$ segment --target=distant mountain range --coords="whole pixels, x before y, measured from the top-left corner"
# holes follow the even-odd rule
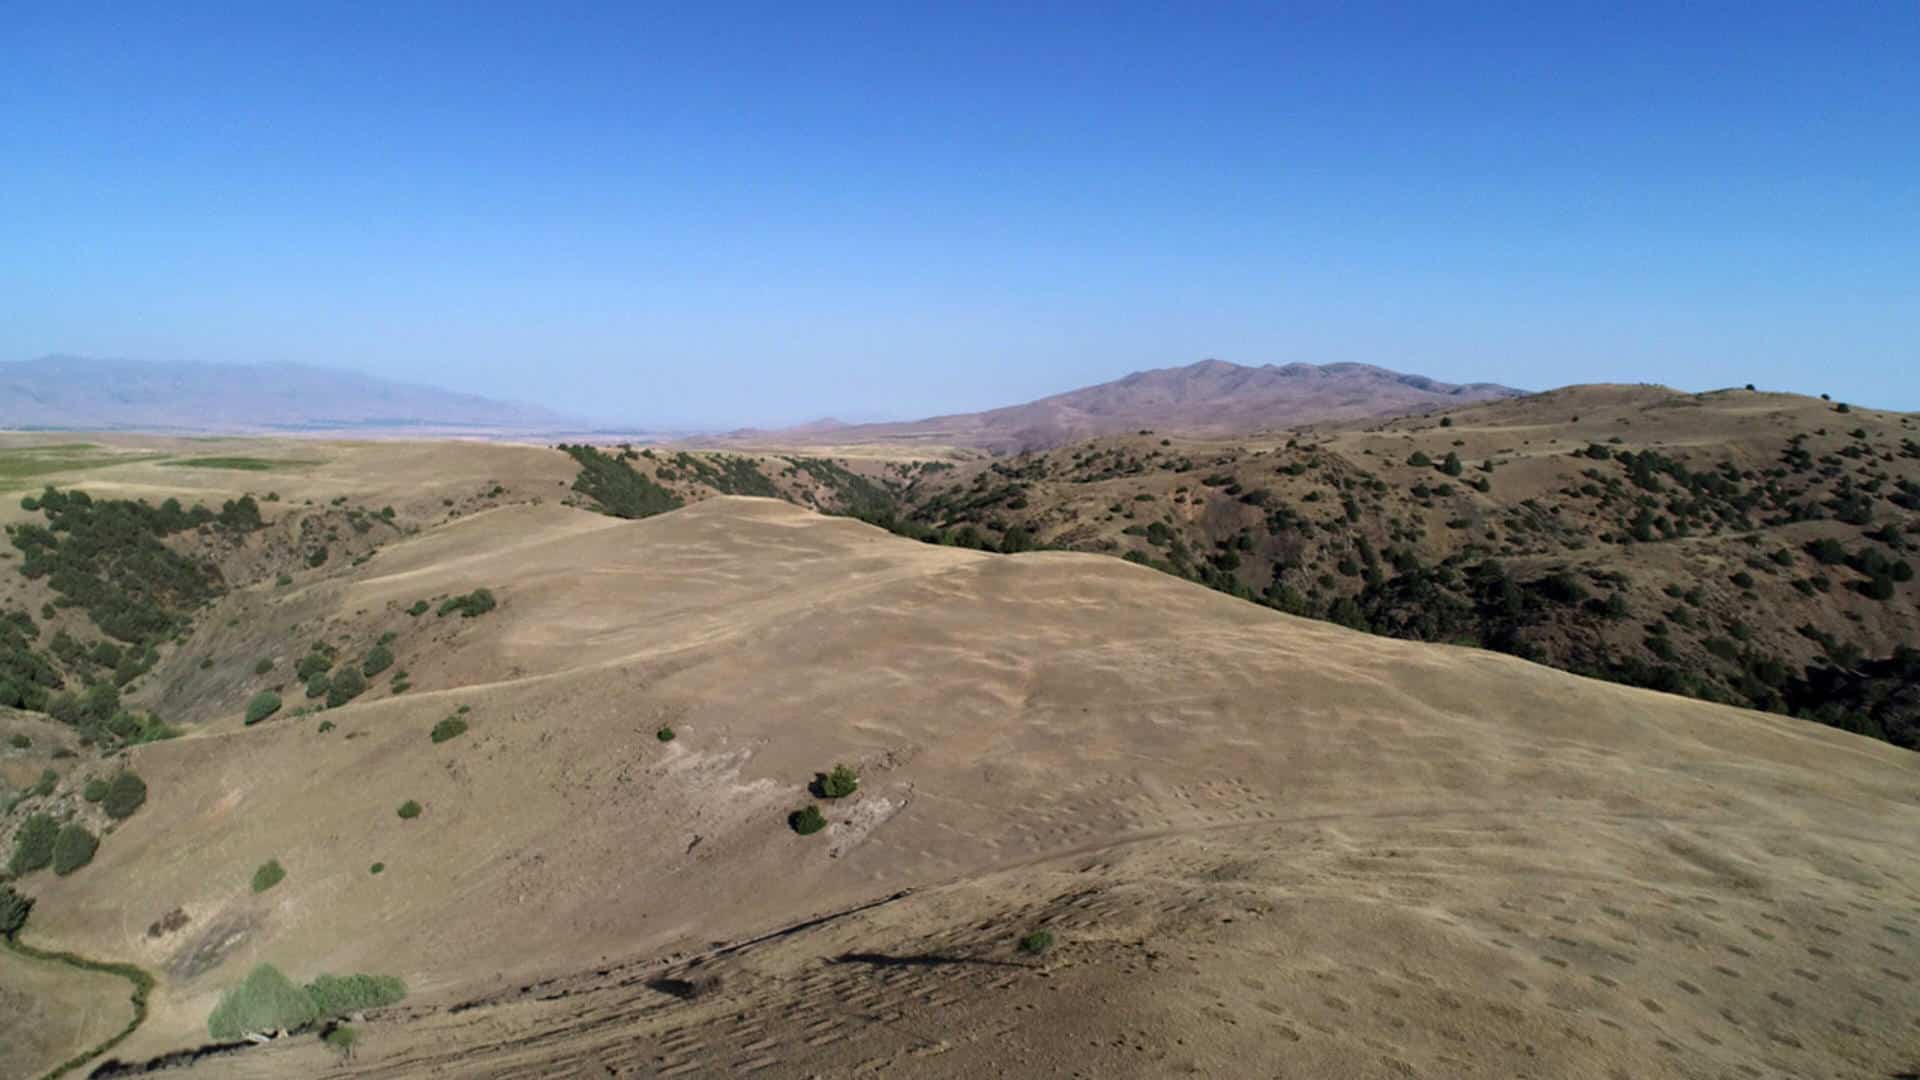
[[[599,437],[645,435],[645,428],[608,429],[552,410],[337,369],[291,364],[242,365],[108,360],[59,355],[0,364],[0,429],[125,430],[192,433],[454,434]],[[1180,367],[1137,372],[1120,379],[1004,408],[907,422],[846,423],[831,419],[779,430],[744,429],[699,440],[706,443],[802,446],[865,443],[962,447],[1001,453],[1052,448],[1078,439],[1145,429],[1223,436],[1321,423],[1403,415],[1522,394],[1519,390],[1487,383],[1455,385],[1362,364],[1240,366],[1215,359]]]
[[[140,362],[56,355],[33,360],[0,363],[0,429],[127,430],[198,433],[325,432],[513,433],[584,429],[584,422],[542,408],[389,380],[350,371],[293,364],[256,365]]]
[[[906,422],[848,425],[827,420],[777,431],[743,430],[727,434],[727,441],[772,444],[846,444],[883,442],[967,447],[997,452],[1017,452],[1049,448],[1089,437],[1148,429],[1196,435],[1230,435],[1328,422],[1404,415],[1476,402],[1522,396],[1526,392],[1490,383],[1456,385],[1358,363],[1245,366],[1207,359],[1188,366],[1138,372],[1113,381],[999,409]]]

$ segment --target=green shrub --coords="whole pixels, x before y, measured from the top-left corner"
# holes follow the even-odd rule
[[[331,709],[345,705],[367,689],[367,682],[358,669],[348,667],[335,674],[332,678],[327,692],[327,704]]]
[[[289,586],[294,582],[290,574],[282,573],[276,577],[276,587],[285,587]]]
[[[14,940],[26,922],[34,902],[31,898],[19,894],[10,885],[0,885],[0,938],[10,941]]]
[[[317,733],[324,734],[336,729],[336,726],[332,720],[323,720],[319,726]]]
[[[245,713],[245,724],[250,726],[270,717],[282,707],[283,702],[279,695],[270,691],[262,691],[254,696],[248,703]],[[315,676],[321,678],[325,676]]]
[[[1408,465],[1416,467],[1429,467],[1432,463],[1430,458],[1424,452],[1416,451],[1411,454],[1407,460]]]
[[[88,780],[83,788],[82,795],[85,800],[92,803],[97,803],[104,799],[109,789],[107,781],[96,777]]]
[[[657,740],[663,743],[673,741],[676,737],[676,733],[672,727],[663,725],[656,732],[656,736]]]
[[[297,678],[304,683],[311,680],[314,676],[328,672],[333,667],[333,657],[326,651],[316,649],[311,651],[297,663],[295,673]]]
[[[249,1033],[299,1028],[318,1019],[319,1013],[309,992],[291,981],[270,964],[261,964],[254,969],[239,986],[225,993],[208,1020],[209,1033],[216,1039],[233,1040]]]
[[[493,610],[496,606],[496,599],[489,589],[479,588],[470,593],[450,598],[443,602],[437,612],[437,616],[442,617],[457,612],[464,618],[473,618]]]
[[[44,769],[37,781],[29,790],[29,795],[43,797],[51,795],[57,789],[59,777],[53,769]]]
[[[1042,929],[1028,934],[1021,938],[1018,943],[1018,951],[1031,955],[1042,955],[1051,949],[1055,942],[1054,936],[1050,931]]]
[[[109,817],[115,820],[124,820],[138,810],[146,800],[148,792],[147,786],[140,777],[129,771],[123,771],[114,776],[102,801],[102,807]]]
[[[9,744],[16,749],[27,749],[31,747],[32,743],[31,737],[22,733],[16,733],[9,737]]]
[[[358,1034],[355,1028],[344,1024],[338,1024],[326,1031],[322,1038],[327,1045],[350,1057],[358,1039]]]
[[[264,675],[272,671],[275,665],[271,658],[263,658],[256,662],[254,670],[256,675]]]
[[[257,894],[264,892],[278,884],[287,874],[276,859],[270,859],[256,870],[251,881],[252,891]]]
[[[456,716],[446,718],[435,725],[430,734],[431,741],[436,744],[445,742],[464,733],[468,728],[468,723],[463,719]]]
[[[315,699],[325,697],[329,691],[332,684],[328,674],[322,673],[313,676],[307,680],[305,689],[306,695],[309,699]]]
[[[15,845],[8,867],[10,874],[17,878],[46,867],[52,863],[54,849],[59,832],[59,826],[51,816],[37,812],[27,818],[15,835]]]
[[[398,808],[397,813],[400,818],[409,820],[419,817],[422,812],[422,807],[417,801],[409,799]]]
[[[410,616],[417,617],[425,613],[430,607],[429,602],[423,599],[417,601],[405,611]]]
[[[383,862],[374,862],[370,868],[370,874],[377,875],[383,872],[385,867]]]
[[[335,1017],[366,1009],[395,1004],[406,996],[403,982],[396,977],[356,974],[345,976],[321,975],[306,987],[320,1018]]]
[[[818,774],[814,783],[815,793],[821,797],[831,799],[843,798],[852,794],[857,790],[859,779],[856,771],[843,764],[837,764],[830,774]]]
[[[369,679],[377,676],[391,667],[395,659],[394,652],[384,643],[374,645],[365,657],[361,669],[362,674]]]
[[[809,805],[790,814],[788,818],[788,824],[797,834],[805,836],[819,832],[827,826],[827,822],[817,805]]]
[[[56,838],[52,858],[52,868],[57,875],[65,876],[88,864],[97,850],[98,842],[96,837],[84,827],[78,824],[70,824],[60,830]]]

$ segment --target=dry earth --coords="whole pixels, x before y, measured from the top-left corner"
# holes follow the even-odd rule
[[[646,521],[621,521],[559,504],[571,463],[539,448],[259,443],[247,451],[328,462],[263,476],[119,465],[85,486],[123,492],[280,490],[279,514],[337,497],[398,506],[404,523],[358,567],[339,559],[285,587],[259,579],[222,599],[141,693],[192,724],[187,735],[127,752],[152,794],[79,874],[31,879],[34,944],[141,964],[159,977],[151,1018],[114,1056],[130,1062],[199,1045],[218,995],[263,960],[298,978],[357,971],[403,976],[412,996],[366,1017],[351,1060],[305,1036],[199,1060],[191,1075],[548,1076],[607,1075],[1884,1077],[1920,1063],[1920,755],[1809,723],[1586,680],[1490,652],[1389,640],[1284,615],[1115,558],[1058,552],[1003,556],[922,544],[769,499],[717,498]],[[415,689],[243,728],[239,715],[264,649],[285,669],[311,638],[363,643],[390,629]],[[839,760],[859,766],[864,783],[811,838],[786,828],[811,776]],[[476,620],[405,615],[409,604],[485,585],[501,606]],[[8,1046],[8,1075],[46,1068],[79,1034]],[[464,705],[470,730],[436,745],[428,730]],[[1016,939],[1044,927],[1058,942],[1041,958],[1016,952]],[[287,879],[255,895],[248,877],[272,857]],[[4,967],[0,993],[33,992]]]

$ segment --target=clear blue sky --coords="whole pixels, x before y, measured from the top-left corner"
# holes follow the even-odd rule
[[[1535,388],[1585,381],[1660,381],[1690,389],[1751,382],[1889,407],[1920,408],[1920,5],[1912,3],[1073,5],[568,4],[64,4],[0,0],[0,359],[64,352],[132,358],[312,362],[461,387],[639,424],[778,423],[830,413],[899,417],[1004,404],[1146,368],[1216,357],[1242,363],[1351,361]]]

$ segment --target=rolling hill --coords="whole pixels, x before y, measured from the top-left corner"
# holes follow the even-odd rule
[[[1122,559],[1065,550],[1003,554],[913,540],[782,500],[715,493],[752,484],[853,499],[866,488],[806,459],[706,458],[707,474],[679,458],[432,443],[256,442],[232,446],[265,471],[141,458],[90,464],[58,478],[94,498],[53,502],[76,538],[124,498],[183,500],[172,549],[213,559],[220,586],[118,691],[125,706],[159,711],[177,736],[145,742],[28,712],[0,711],[0,772],[12,794],[0,840],[12,845],[27,815],[63,816],[99,835],[98,853],[68,874],[34,870],[13,883],[35,901],[20,941],[138,965],[156,979],[147,1017],[110,1056],[202,1076],[863,1075],[1884,1075],[1913,1068],[1920,1025],[1920,755],[1828,726],[1579,677],[1487,650],[1385,638],[1282,612]],[[33,1073],[90,1047],[129,1019],[123,984],[0,951],[0,1039],[8,1073]],[[407,997],[349,1019],[352,1057],[311,1030],[259,1044],[208,1035],[209,1014],[261,963],[299,982],[362,973],[402,979]],[[90,606],[54,608],[54,578],[12,574],[0,604],[62,630],[95,652]],[[627,505],[636,488],[574,484],[609,461],[641,471],[685,505],[627,520],[569,503]],[[1521,476],[1518,403],[1483,406],[1499,484]],[[882,492],[972,479],[883,462],[839,466]],[[124,769],[144,778],[144,804],[115,821],[85,791]],[[1329,436],[1353,448],[1420,445],[1437,418]],[[808,790],[836,762],[858,771],[858,790],[836,800]],[[801,836],[787,815],[813,804],[827,827]],[[285,704],[250,725],[248,703],[271,691]],[[49,510],[7,509],[16,536]]]
[[[987,412],[951,415],[904,423],[866,424],[823,423],[779,431],[735,433],[728,442],[741,446],[879,445],[967,448],[1002,454],[1044,449],[1092,437],[1145,429],[1196,436],[1228,436],[1313,424],[1416,413],[1470,402],[1515,397],[1522,392],[1488,383],[1455,385],[1355,363],[1242,366],[1214,359],[1186,366],[1137,372],[1117,380]]]

